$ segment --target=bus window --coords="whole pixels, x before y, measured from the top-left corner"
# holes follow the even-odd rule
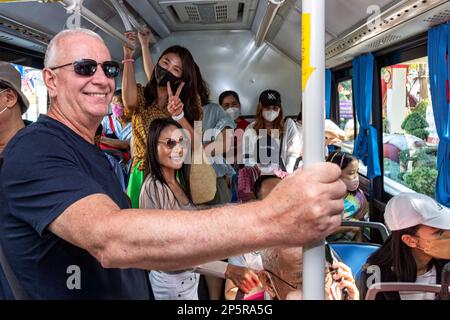
[[[14,64],[16,68],[20,73],[22,77],[22,90],[28,100],[30,104],[27,112],[23,115],[23,119],[32,121],[36,121],[40,113],[41,114],[47,114],[47,90],[44,84],[42,70],[37,69],[20,65]]]
[[[388,193],[394,194],[411,189],[418,192],[426,194],[434,198],[435,192],[435,183],[437,175],[437,146],[439,141],[435,127],[430,95],[428,63],[427,56],[419,59],[386,67],[381,69],[382,110],[383,128],[383,154],[385,189]]]
[[[353,105],[353,101],[352,80],[350,79],[338,83],[339,110],[339,127],[345,131],[346,136],[346,140],[343,144],[343,147],[347,152],[352,153],[353,151],[355,135],[355,123]]]

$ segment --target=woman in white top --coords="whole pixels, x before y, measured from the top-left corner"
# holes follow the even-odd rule
[[[265,90],[260,95],[256,113],[256,119],[247,128],[244,134],[243,143],[244,166],[252,166],[259,165],[263,172],[266,168],[270,171],[274,169],[280,169],[289,173],[293,173],[298,157],[299,159],[301,147],[297,128],[295,122],[289,118],[285,120],[281,103],[281,96],[276,90]]]
[[[144,174],[145,179],[140,193],[139,208],[195,210],[190,197],[188,168],[184,163],[187,151],[186,143],[180,125],[171,119],[156,119],[151,123],[148,135],[146,159],[148,165]],[[152,270],[149,275],[154,295],[156,300],[198,300],[198,293],[199,275],[191,270],[183,270],[171,272],[165,272]]]

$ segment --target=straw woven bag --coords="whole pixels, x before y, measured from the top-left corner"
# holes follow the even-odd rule
[[[215,171],[213,167],[209,162],[207,158],[203,147],[199,147],[193,152],[192,159],[192,163],[190,166],[190,176],[189,176],[191,196],[194,204],[203,204],[208,202],[214,199],[217,190],[216,183],[216,175]]]

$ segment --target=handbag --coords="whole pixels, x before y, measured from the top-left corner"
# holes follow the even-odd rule
[[[207,158],[203,146],[195,148],[193,155],[193,160],[190,166],[189,182],[192,200],[193,203],[197,205],[206,203],[214,199],[217,190],[216,181],[217,176],[213,167],[209,162]]]

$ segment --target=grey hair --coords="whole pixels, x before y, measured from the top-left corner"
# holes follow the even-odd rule
[[[104,43],[103,39],[96,33],[88,29],[82,28],[77,28],[73,29],[67,29],[60,32],[54,36],[48,45],[45,56],[44,63],[45,68],[54,67],[55,61],[58,54],[58,48],[57,44],[60,39],[66,36],[80,34],[88,35],[97,39]]]

